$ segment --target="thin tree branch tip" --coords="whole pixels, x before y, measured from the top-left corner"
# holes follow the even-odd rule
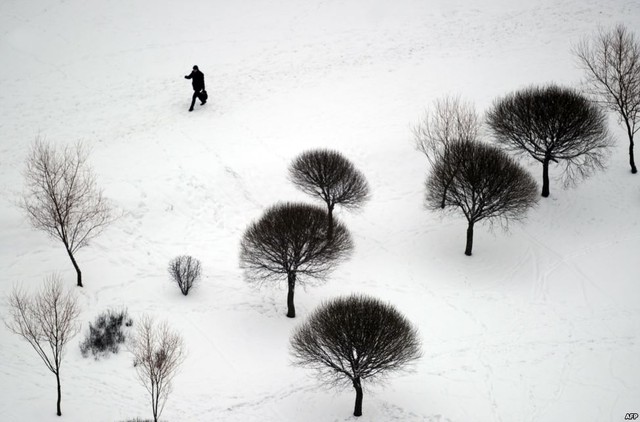
[[[451,141],[475,141],[481,131],[481,123],[473,103],[461,99],[460,95],[448,95],[435,100],[432,107],[425,109],[424,115],[421,121],[413,127],[414,142],[417,149],[425,155],[431,166],[440,158]]]

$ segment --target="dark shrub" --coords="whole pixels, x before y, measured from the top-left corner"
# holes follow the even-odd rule
[[[193,285],[200,277],[201,273],[201,266],[200,261],[190,256],[183,255],[175,258],[169,263],[168,272],[179,287],[183,295],[186,296]]]
[[[80,345],[82,356],[86,358],[90,353],[97,359],[102,356],[106,356],[110,353],[118,353],[120,344],[124,343],[126,336],[122,326],[128,327],[132,326],[133,322],[129,316],[126,309],[117,311],[112,309],[109,309],[98,316],[93,324],[89,322],[89,331],[87,335]]]

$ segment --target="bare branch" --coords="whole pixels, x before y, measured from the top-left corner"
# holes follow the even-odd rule
[[[449,95],[436,100],[432,108],[425,111],[422,121],[413,128],[414,137],[416,148],[424,154],[432,165],[443,153],[446,145],[453,141],[467,141],[471,142],[477,139],[480,128],[479,118],[472,103],[464,101],[458,96]]]

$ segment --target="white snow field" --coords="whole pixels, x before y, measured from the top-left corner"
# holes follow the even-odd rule
[[[411,129],[437,97],[458,93],[484,113],[495,98],[528,85],[552,82],[578,87],[582,76],[570,52],[573,43],[603,27],[624,23],[640,37],[640,3],[636,0],[237,0],[99,0],[3,0],[0,9],[0,316],[7,316],[6,295],[17,285],[35,290],[49,273],[57,272],[80,297],[82,332],[70,342],[62,367],[62,418],[55,415],[55,379],[27,343],[0,324],[0,421],[116,421],[152,417],[147,393],[137,381],[128,351],[98,361],[82,358],[78,346],[95,316],[110,307],[127,307],[134,320],[145,314],[164,319],[182,333],[189,352],[162,416],[162,421],[273,421],[584,422],[623,421],[627,413],[640,412],[640,176],[629,173],[626,135],[612,116],[611,129],[616,141],[606,170],[566,191],[554,180],[549,199],[541,199],[523,224],[512,224],[509,233],[477,226],[472,258],[463,255],[466,225],[463,216],[440,216],[423,206],[427,161],[414,147]],[[350,229],[357,247],[351,259],[338,267],[324,285],[296,289],[297,318],[286,318],[286,287],[256,289],[245,283],[238,261],[240,239],[246,227],[277,201],[311,201],[287,180],[287,167],[300,152],[319,147],[338,149],[367,176],[373,197],[360,213],[337,212]],[[367,293],[394,304],[419,328],[424,354],[410,371],[391,375],[382,385],[366,384],[362,418],[352,417],[355,392],[321,387],[310,370],[293,366],[288,347],[290,333],[324,300],[354,292]],[[39,136],[61,146],[81,140],[92,149],[90,160],[100,185],[123,216],[77,256],[86,287],[75,288],[75,274],[61,243],[33,230],[14,203],[23,185],[22,171],[29,146]],[[204,277],[186,298],[170,280],[166,268],[170,258],[186,253],[202,260]],[[184,77],[196,63],[205,74],[210,102],[188,114],[192,86]],[[528,161],[522,161],[540,181],[542,169]]]

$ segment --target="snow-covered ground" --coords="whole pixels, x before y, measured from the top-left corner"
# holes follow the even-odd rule
[[[423,208],[426,161],[413,147],[411,129],[434,99],[451,92],[474,102],[482,113],[496,97],[532,83],[554,82],[577,86],[581,76],[570,53],[571,44],[602,26],[625,23],[639,35],[640,3],[636,0],[394,0],[244,0],[240,1],[102,0],[7,0],[0,2],[0,295],[5,296],[15,284],[36,288],[48,273],[59,272],[73,288],[74,272],[61,244],[32,229],[13,203],[22,185],[21,172],[29,145],[38,135],[60,145],[81,140],[92,148],[91,160],[100,184],[124,215],[78,256],[86,287],[77,290],[82,306],[83,332],[71,342],[63,366],[62,420],[55,416],[55,380],[28,345],[0,324],[0,421],[115,421],[151,415],[145,390],[137,383],[130,356],[125,352],[104,360],[82,359],[78,346],[90,320],[109,307],[127,306],[134,319],[144,313],[167,320],[183,334],[189,352],[162,417],[168,421],[350,421],[355,393],[319,388],[310,371],[292,366],[287,347],[290,333],[324,299],[360,291],[392,302],[419,328],[425,354],[409,373],[392,376],[381,386],[365,385],[363,421],[483,422],[488,421],[623,421],[627,412],[640,412],[640,281],[637,264],[640,251],[640,178],[628,172],[625,134],[611,119],[617,141],[608,169],[566,192],[553,182],[551,197],[540,202],[523,225],[513,225],[509,233],[477,227],[473,258],[463,256],[465,219],[440,216]],[[298,153],[317,147],[340,149],[368,177],[373,198],[359,214],[337,212],[355,237],[356,253],[322,285],[296,291],[297,319],[286,319],[285,289],[249,288],[238,267],[239,242],[245,227],[274,202],[289,200],[311,201],[287,182],[287,166]],[[185,298],[165,272],[169,259],[187,253],[203,261],[204,280]],[[191,86],[183,77],[195,63],[205,72],[210,101],[188,114]],[[529,165],[537,180],[541,169]]]

